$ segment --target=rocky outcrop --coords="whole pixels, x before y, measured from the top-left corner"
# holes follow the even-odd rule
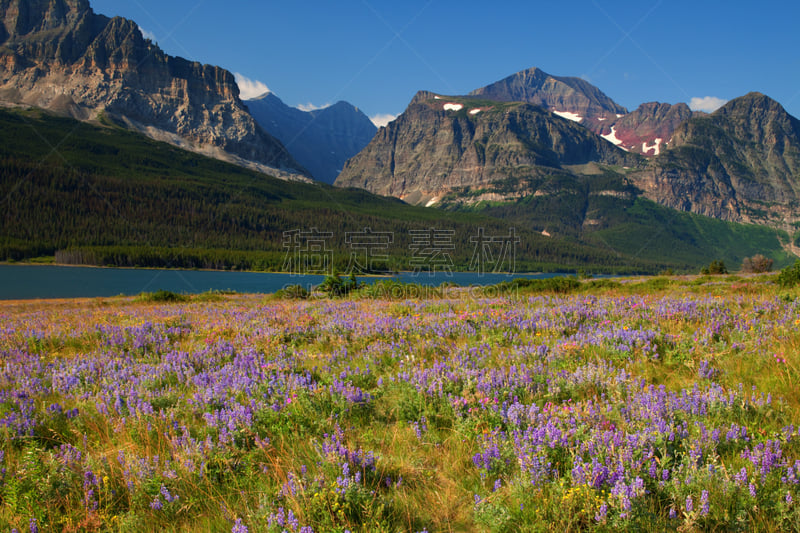
[[[535,67],[517,73],[490,85],[471,92],[473,96],[506,102],[519,101],[539,105],[562,117],[576,122],[626,151],[652,156],[661,154],[670,140],[675,127],[694,115],[686,104],[645,103],[630,113],[593,85],[581,78],[552,76]]]
[[[452,191],[473,194],[494,193],[506,198],[513,198],[533,193],[529,188],[530,182],[543,175],[562,172],[562,166],[586,164],[593,161],[606,164],[638,165],[638,156],[627,154],[575,123],[555,116],[541,107],[525,103],[488,102],[474,97],[448,97],[423,92],[416,95],[404,113],[386,127],[381,128],[364,150],[348,162],[336,182],[338,186],[364,188],[378,194],[397,197],[416,204],[433,205]]]
[[[306,172],[279,142],[260,128],[239,99],[238,87],[231,73],[223,69],[169,56],[154,44],[144,38],[135,22],[118,17],[110,18],[95,14],[86,0],[0,0],[0,98],[6,102],[40,107],[85,120],[103,116],[159,139],[166,140],[190,149],[267,171],[278,169],[294,173]]]
[[[693,118],[681,124],[674,132],[671,149],[653,160],[647,170],[633,176],[634,183],[650,198],[663,205],[733,221],[760,223],[788,227],[800,217],[800,121],[789,115],[780,104],[760,93],[750,93],[731,101],[710,115]]]
[[[274,94],[268,93],[258,98],[245,101],[250,112],[264,130],[280,140],[296,160],[311,172],[314,179],[327,183],[333,183],[348,159],[354,156],[370,142],[377,130],[371,120],[357,108],[346,102],[341,101],[325,108],[306,112],[286,105]]]
[[[648,156],[655,156],[664,152],[672,139],[674,130],[681,124],[695,115],[685,103],[673,104],[652,102],[640,105],[637,109],[620,117],[603,122],[595,127],[593,131],[628,151]]]
[[[589,172],[590,163],[599,163],[634,187],[625,194],[642,195],[664,206],[730,221],[766,224],[794,231],[793,223],[800,221],[800,122],[785,111],[777,102],[757,92],[732,100],[710,115],[694,113],[684,104],[645,103],[629,114],[582,79],[553,77],[537,69],[529,69],[459,98],[420,90],[402,116],[381,130],[360,154],[349,161],[335,184],[356,187],[426,205],[468,203],[485,200],[499,203],[541,193],[539,185],[546,176],[561,176],[554,183],[566,183],[571,175],[604,174],[605,169]],[[636,153],[650,156],[649,164],[639,157]]]
[[[559,77],[548,74],[537,68],[531,68],[512,75],[504,79],[482,88],[472,91],[470,95],[497,101],[510,102],[525,102],[541,106],[551,111],[572,113],[573,119],[586,125],[590,123],[594,124],[599,119],[613,120],[619,114],[626,114],[627,110],[615,102],[596,87],[580,78],[572,77]]]

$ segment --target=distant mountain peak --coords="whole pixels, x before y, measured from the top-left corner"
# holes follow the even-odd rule
[[[583,165],[596,161],[611,165],[632,166],[639,164],[638,156],[624,153],[578,124],[558,117],[540,106],[518,101],[492,103],[475,96],[446,96],[420,90],[402,115],[385,127],[381,128],[366,148],[347,163],[336,181],[336,186],[364,188],[378,194],[394,196],[413,204],[434,205],[443,198],[470,190],[481,194],[467,194],[462,198],[465,202],[502,201],[535,193],[529,188],[542,176],[567,173],[564,166]]]
[[[507,102],[518,101],[540,105],[550,110],[573,113],[590,120],[612,117],[618,114],[626,114],[627,110],[615,102],[592,84],[580,78],[553,76],[536,67],[532,67],[516,73],[489,85],[472,91],[469,95]]]
[[[136,22],[120,17],[111,18],[95,14],[86,0],[0,0],[0,99],[12,104],[39,107],[84,120],[94,120],[99,114],[156,139],[283,177],[306,172],[280,143],[263,131],[249,114],[239,98],[239,89],[233,74],[221,68],[167,55],[157,45],[144,38]]]
[[[270,97],[277,98],[272,91],[267,91],[253,98],[249,99],[251,101],[256,101],[263,100]]]
[[[304,167],[308,168],[314,178],[327,183],[333,183],[347,159],[354,156],[370,142],[377,129],[368,117],[356,107],[346,101],[340,101],[322,108],[306,111],[286,105],[277,95],[271,93],[245,102],[252,115],[266,131],[282,141],[290,152]]]
[[[762,93],[753,91],[729,101],[711,114],[732,115],[751,115],[761,113],[769,113],[788,114],[780,103],[766,95]]]
[[[795,207],[800,199],[800,122],[789,114],[778,102],[761,93],[752,92],[728,102],[713,113],[698,115],[680,124],[675,130],[671,149],[652,161],[649,170],[633,180],[650,198],[664,205],[725,219],[778,226],[791,229],[791,222],[800,219],[800,211]]]

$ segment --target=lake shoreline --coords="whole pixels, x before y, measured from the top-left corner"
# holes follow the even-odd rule
[[[301,275],[285,273],[172,269],[99,267],[88,266],[6,263],[0,265],[0,300],[15,300],[96,297],[129,296],[162,290],[186,294],[198,294],[211,291],[233,291],[239,293],[271,294],[292,285],[300,285],[309,289],[322,283],[325,275]],[[519,278],[533,279],[572,276],[565,273],[480,274],[463,272],[435,273],[424,273],[405,272],[389,276],[357,276],[362,282],[371,283],[383,280],[432,287],[448,284],[454,284],[462,287],[491,285]]]
[[[252,274],[276,274],[294,276],[324,276],[333,274],[299,274],[283,271],[249,270],[226,269],[190,268],[177,268],[97,265],[86,265],[22,261],[0,261],[0,266],[25,266],[82,268],[103,269],[168,271],[189,272],[247,273]],[[357,273],[356,278],[390,278],[401,275],[410,275],[416,272],[411,270],[403,270],[390,273]],[[538,271],[534,272],[492,273],[483,273],[495,275],[526,276],[550,274],[559,275],[576,275],[571,272],[549,272]],[[467,274],[482,275],[474,271],[451,270],[453,274]],[[351,275],[348,273],[338,273],[343,277]],[[424,275],[429,273],[424,271],[417,274]],[[443,276],[444,273],[437,273]]]

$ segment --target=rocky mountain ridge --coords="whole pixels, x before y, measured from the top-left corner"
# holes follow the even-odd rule
[[[279,141],[264,131],[250,115],[239,98],[239,90],[232,74],[224,69],[166,55],[158,46],[143,37],[135,22],[119,17],[110,18],[94,13],[87,0],[0,0],[0,99],[8,105],[36,106],[83,120],[108,119],[156,138],[199,152],[287,178],[307,179],[298,175],[307,173]]]
[[[767,225],[792,233],[800,219],[800,123],[773,100],[757,92],[734,99],[712,114],[692,112],[686,104],[645,103],[632,112],[609,115],[614,109],[599,90],[588,88],[585,80],[552,77],[534,68],[463,96],[447,96],[420,90],[400,117],[379,132],[365,150],[347,163],[336,185],[362,187],[380,194],[395,196],[412,203],[427,205],[486,205],[515,202],[530,196],[551,195],[562,185],[580,189],[592,175],[604,176],[616,185],[590,194],[616,194],[622,189],[630,199],[641,196],[671,208],[731,221]],[[548,191],[537,185],[550,176]],[[576,196],[587,198],[585,190]],[[538,210],[548,206],[537,202]]]
[[[348,159],[354,156],[368,144],[378,130],[370,119],[357,108],[347,102],[341,101],[321,109],[305,111],[287,105],[271,92],[245,102],[251,114],[263,129],[281,141],[297,161],[309,170],[314,179],[327,183],[333,183]]]
[[[648,156],[658,155],[672,138],[672,132],[676,126],[693,115],[687,104],[680,103],[673,105],[655,102],[646,103],[631,112],[616,103],[599,89],[581,78],[573,77],[554,76],[534,67],[514,74],[487,86],[471,91],[469,95],[504,102],[525,102],[539,105],[562,117],[579,123],[586,128],[625,150]]]
[[[800,121],[788,114],[779,103],[760,93],[754,92],[732,100],[712,114],[692,118],[682,123],[675,129],[671,149],[652,160],[646,171],[631,176],[632,181],[643,191],[644,195],[665,206],[728,220],[771,225],[789,230],[800,217]]]
[[[397,197],[414,204],[435,205],[451,193],[465,193],[464,203],[474,203],[484,200],[501,201],[537,193],[528,188],[532,179],[558,171],[569,165],[582,165],[595,161],[610,165],[636,166],[641,164],[638,156],[624,152],[574,122],[557,116],[536,105],[520,102],[499,102],[473,97],[442,96],[420,91],[413,99],[406,111],[386,127],[381,128],[367,147],[347,163],[336,181],[337,186],[363,188],[378,194]]]

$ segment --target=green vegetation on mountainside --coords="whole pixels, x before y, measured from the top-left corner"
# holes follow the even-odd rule
[[[82,262],[102,265],[197,267],[279,270],[284,265],[284,231],[316,229],[333,234],[326,244],[333,252],[336,267],[346,269],[352,249],[346,242],[346,232],[360,232],[367,227],[376,232],[391,232],[394,237],[387,250],[378,251],[389,256],[386,268],[410,269],[411,230],[442,229],[454,232],[450,241],[454,269],[468,269],[476,245],[470,240],[482,227],[487,235],[506,235],[515,223],[476,213],[455,213],[409,206],[398,200],[376,196],[361,190],[335,188],[324,185],[286,182],[176,148],[115,127],[102,127],[48,115],[38,111],[4,111],[0,111],[0,197],[3,215],[0,219],[0,260],[20,260],[70,250],[69,256]],[[572,270],[588,265],[598,271],[656,271],[663,268],[682,268],[688,264],[670,260],[653,262],[645,258],[632,259],[566,238],[549,239],[527,229],[520,229],[516,260],[516,270]]]
[[[781,245],[791,239],[785,232],[762,226],[733,223],[664,207],[637,195],[637,191],[619,174],[608,168],[603,174],[583,176],[562,172],[530,180],[530,190],[538,191],[513,202],[484,203],[467,208],[450,204],[450,209],[480,213],[505,220],[522,228],[540,232],[545,231],[555,238],[566,236],[580,242],[623,256],[651,262],[675,262],[680,264],[699,265],[707,263],[710,258],[719,258],[731,265],[740,265],[746,257],[759,253],[772,257],[778,267],[790,264],[793,258]]]

